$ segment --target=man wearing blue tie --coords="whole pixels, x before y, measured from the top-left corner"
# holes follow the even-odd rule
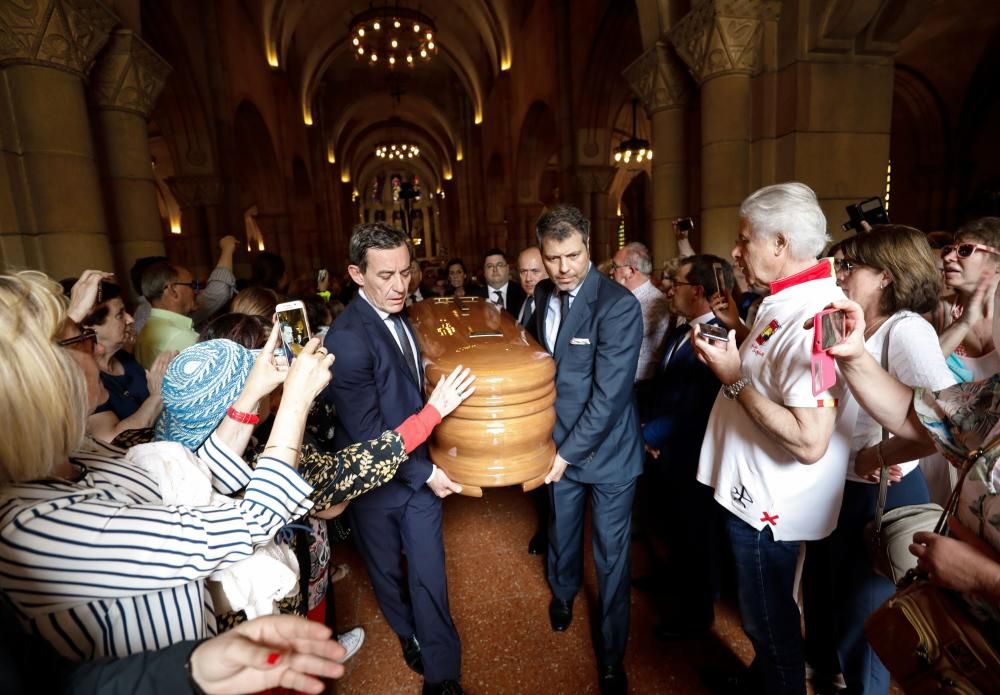
[[[712,312],[709,298],[719,291],[732,290],[734,280],[731,265],[721,258],[710,255],[695,255],[683,259],[672,277],[668,294],[673,310],[688,322],[667,334],[664,355],[652,382],[651,419],[643,429],[643,437],[654,458],[648,469],[652,489],[660,507],[671,509],[671,514],[656,517],[663,526],[653,529],[670,547],[670,557],[679,559],[660,579],[665,583],[666,594],[677,601],[655,632],[660,639],[685,639],[705,634],[714,622],[714,600],[718,589],[720,557],[725,540],[712,489],[696,481],[700,449],[712,407],[721,384],[708,367],[697,359],[690,337],[695,324],[722,325]],[[717,289],[714,269],[716,263],[722,267],[726,287]]]
[[[363,557],[382,613],[399,638],[406,665],[425,676],[423,695],[460,695],[461,643],[450,613],[445,570],[441,499],[462,489],[430,461],[426,444],[415,449],[391,481],[355,499],[349,510],[357,545]],[[364,441],[396,427],[423,407],[423,377],[418,346],[403,313],[411,270],[412,245],[406,233],[384,223],[358,224],[350,239],[348,272],[360,291],[336,321],[325,339],[325,346],[336,358],[335,377],[323,395],[336,406],[338,423],[333,445],[339,449],[354,441]]]
[[[546,480],[550,490],[551,516],[549,527],[548,577],[552,595],[549,611],[552,630],[565,631],[571,624],[573,601],[582,584],[584,512],[588,495],[592,505],[593,547],[601,603],[596,647],[599,669],[599,684],[602,695],[628,692],[623,660],[629,629],[631,512],[637,476],[642,472],[643,450],[633,395],[633,385],[643,332],[640,305],[632,293],[592,268],[589,253],[590,222],[575,207],[559,206],[542,215],[535,227],[548,277],[535,287],[535,334],[556,360],[556,420],[553,435],[557,450]]]

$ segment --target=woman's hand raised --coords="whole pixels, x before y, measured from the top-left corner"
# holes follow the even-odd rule
[[[332,375],[330,369],[334,362],[335,357],[326,350],[321,344],[320,338],[315,337],[310,340],[294,358],[288,372],[283,393],[283,401],[290,399],[299,399],[308,407],[330,382]]]
[[[440,379],[428,400],[428,404],[433,405],[443,418],[453,411],[476,390],[472,383],[476,380],[476,376],[471,374],[469,369],[458,365],[451,374]]]

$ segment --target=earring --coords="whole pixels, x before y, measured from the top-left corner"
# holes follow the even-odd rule
[[[885,284],[884,280],[882,281],[880,281],[879,289],[882,290],[884,290],[885,286]]]

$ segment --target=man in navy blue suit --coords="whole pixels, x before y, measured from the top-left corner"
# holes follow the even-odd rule
[[[461,655],[460,641],[450,613],[445,572],[441,498],[462,489],[431,462],[425,444],[413,451],[390,482],[354,500],[350,509],[352,527],[383,614],[399,638],[407,665],[425,677],[423,695],[463,693],[459,683]],[[349,274],[360,289],[357,296],[337,319],[324,341],[327,349],[336,357],[333,380],[323,395],[335,405],[339,422],[333,442],[337,448],[376,437],[386,430],[395,428],[424,406],[420,352],[407,320],[401,315],[407,295],[412,248],[407,234],[384,223],[358,224],[351,237]]]
[[[710,300],[718,291],[714,269],[715,264],[721,265],[725,286],[720,290],[732,290],[734,280],[731,265],[717,256],[698,255],[685,258],[671,278],[671,287],[668,291],[672,309],[687,321],[666,336],[664,355],[652,382],[651,419],[643,429],[644,440],[655,457],[648,470],[653,494],[661,511],[657,518],[663,525],[655,531],[669,544],[671,557],[678,558],[678,563],[666,573],[667,594],[677,599],[665,621],[655,629],[660,639],[681,639],[703,635],[714,622],[714,600],[718,589],[720,557],[725,539],[712,489],[698,482],[696,476],[701,446],[711,410],[720,387],[718,379],[707,366],[697,359],[690,337],[692,326],[699,324],[722,325],[712,312]]]
[[[545,481],[550,485],[551,518],[549,528],[548,577],[552,595],[549,611],[553,631],[565,631],[571,623],[573,601],[582,584],[584,511],[588,494],[592,505],[593,551],[600,595],[597,654],[601,695],[627,693],[627,681],[623,666],[630,616],[630,548],[631,514],[637,476],[642,472],[643,450],[633,395],[633,385],[643,333],[641,309],[634,295],[593,268],[589,254],[590,222],[575,207],[559,206],[542,215],[535,227],[548,277],[535,287],[535,333],[556,361],[556,422],[553,433],[557,451]]]

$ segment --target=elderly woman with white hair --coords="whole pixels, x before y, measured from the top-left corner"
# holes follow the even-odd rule
[[[6,414],[8,428],[0,442],[0,587],[13,602],[26,626],[52,643],[61,654],[77,659],[124,655],[212,635],[216,628],[204,578],[251,555],[256,547],[269,542],[280,527],[309,510],[310,487],[295,470],[309,403],[329,381],[332,358],[313,342],[288,370],[278,370],[264,352],[256,361],[246,387],[233,407],[246,411],[283,381],[288,390],[268,443],[268,452],[253,472],[234,452],[244,448],[252,427],[228,418],[197,453],[209,471],[215,491],[227,494],[246,488],[243,498],[205,507],[167,505],[153,477],[126,457],[125,451],[84,438],[86,415],[96,407],[100,373],[93,355],[95,336],[66,319],[66,308],[58,286],[40,273],[29,271],[0,277],[0,372],[4,386],[0,393],[0,410]],[[178,444],[174,452],[179,460],[192,456]]]

